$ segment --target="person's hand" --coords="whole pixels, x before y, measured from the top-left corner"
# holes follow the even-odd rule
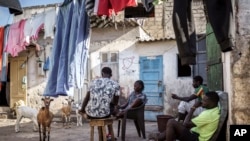
[[[173,95],[171,96],[173,99],[177,99],[179,97],[175,94],[171,94]]]
[[[85,114],[85,110],[79,110],[78,113],[82,115]]]
[[[193,107],[197,108],[201,106],[201,102],[198,101],[194,103],[196,104],[193,105]]]

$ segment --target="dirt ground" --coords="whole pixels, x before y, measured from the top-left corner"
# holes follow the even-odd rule
[[[20,132],[16,133],[15,132],[14,128],[16,119],[0,119],[0,141],[38,141],[39,139],[39,133],[37,132],[33,132],[32,123],[29,119],[25,118],[21,120],[20,128]],[[62,123],[58,121],[59,122],[55,121],[52,124],[50,139],[52,141],[89,141],[90,139],[90,127],[88,123],[88,121],[84,121],[84,122],[83,126],[79,127],[75,125],[77,124],[74,122],[71,123],[71,128],[66,129],[62,127]],[[137,133],[136,129],[132,120],[127,120],[126,141],[145,141],[148,139],[144,139],[139,137]],[[145,123],[146,129],[146,138],[150,132],[154,132],[157,131],[157,122],[150,122],[146,121]],[[117,137],[117,125],[118,121],[114,121],[113,125],[115,136],[117,139],[117,141],[119,141],[122,139],[119,137]],[[97,130],[95,127],[94,141],[98,141],[98,135]]]

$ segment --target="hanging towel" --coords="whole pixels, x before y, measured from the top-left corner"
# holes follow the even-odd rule
[[[154,6],[153,3],[154,0],[143,0],[141,1],[144,7],[147,12],[151,11]]]
[[[48,71],[49,69],[50,63],[49,58],[48,56],[44,64],[43,69],[44,71]]]

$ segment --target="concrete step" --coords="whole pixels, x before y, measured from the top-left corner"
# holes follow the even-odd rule
[[[9,107],[5,107],[1,106],[0,109],[0,119],[7,119],[9,115],[10,111],[10,108]]]
[[[8,117],[8,113],[6,112],[0,112],[0,119],[7,119]]]
[[[0,112],[9,112],[10,110],[10,108],[5,106],[0,106]]]

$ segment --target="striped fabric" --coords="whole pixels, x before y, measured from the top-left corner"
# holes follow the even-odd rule
[[[94,12],[95,0],[86,0],[85,3],[86,8],[85,6],[86,10],[86,11],[88,15],[88,16],[92,16]]]

